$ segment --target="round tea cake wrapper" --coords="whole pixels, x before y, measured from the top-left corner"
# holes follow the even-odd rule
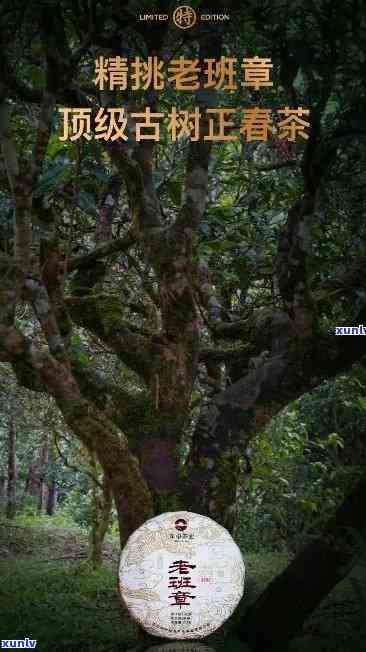
[[[240,550],[226,530],[210,518],[190,512],[183,511],[166,513],[147,521],[131,535],[121,555],[119,574],[120,592],[130,614],[148,633],[168,639],[197,639],[205,637],[217,629],[231,616],[243,594],[245,571],[244,563]]]

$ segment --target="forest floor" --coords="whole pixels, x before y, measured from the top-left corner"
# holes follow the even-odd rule
[[[22,525],[18,523],[0,522],[0,639],[34,639],[38,640],[37,651],[74,650],[104,652],[132,650],[138,642],[138,631],[121,604],[117,588],[117,574],[119,554],[118,541],[111,538],[105,544],[103,566],[95,571],[88,562],[88,537],[78,530],[55,527],[50,519],[44,519],[44,525]],[[293,652],[304,652],[311,649],[315,652],[358,652],[366,650],[366,567],[357,567],[345,582],[341,583],[329,598],[324,601],[307,625],[303,636],[294,642]],[[251,602],[262,592],[268,582],[285,567],[289,560],[285,554],[268,553],[255,555],[245,555],[247,579],[244,598],[232,621],[217,633],[205,640],[205,644],[217,649],[230,650],[224,642],[225,635]],[[359,644],[360,632],[364,642]]]

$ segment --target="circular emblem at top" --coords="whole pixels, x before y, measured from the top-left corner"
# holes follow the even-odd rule
[[[187,5],[183,5],[176,8],[173,14],[173,21],[176,26],[181,29],[187,29],[192,28],[195,24],[197,20],[197,16],[195,10],[191,7]]]
[[[243,594],[245,569],[241,552],[227,530],[208,517],[190,512],[182,511],[162,514],[147,521],[131,535],[121,555],[119,571],[119,581],[121,596],[131,616],[149,633],[167,639],[198,639],[206,637],[220,627],[232,614]]]

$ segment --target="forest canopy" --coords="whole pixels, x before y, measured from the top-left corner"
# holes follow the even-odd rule
[[[298,555],[252,610],[240,635],[256,650],[267,643],[281,650],[324,596],[339,580],[352,555],[338,528],[364,530],[365,448],[359,435],[363,424],[366,343],[361,336],[336,337],[336,327],[366,325],[365,249],[366,77],[366,16],[362,1],[289,3],[281,1],[211,2],[207,10],[230,13],[228,24],[198,22],[189,30],[181,30],[170,21],[139,21],[137,15],[160,9],[162,3],[150,2],[5,0],[0,7],[0,144],[0,403],[2,431],[9,434],[7,453],[9,517],[15,516],[15,431],[20,429],[25,481],[48,487],[49,511],[57,500],[56,475],[34,479],[25,462],[35,440],[41,466],[60,464],[85,470],[109,515],[100,527],[105,534],[113,498],[121,543],[149,517],[168,510],[185,509],[208,515],[232,531],[240,532],[242,509],[260,510],[261,501],[285,479],[284,500],[301,485],[303,493],[275,521],[295,520],[282,537]],[[168,80],[156,88],[120,83],[115,89],[94,81],[102,60],[120,57],[129,63],[156,57],[165,67],[181,57],[197,61],[203,71],[209,59],[234,58],[239,62],[256,56],[271,63],[271,86],[204,87],[207,76],[198,73],[194,88],[183,91]],[[159,139],[136,139],[136,117],[147,110],[166,116],[174,108],[200,118],[200,134],[173,138],[167,119],[160,124]],[[63,121],[71,117],[71,106],[100,121],[106,110],[123,111],[125,132],[117,138],[70,137]],[[285,139],[276,111],[285,107],[309,109],[307,138]],[[240,121],[242,112],[257,107],[271,111],[273,122],[268,139],[251,137]],[[208,138],[212,108],[225,107],[235,139],[219,141]],[[326,502],[315,539],[296,540],[295,529]],[[288,624],[277,624],[269,615],[277,595],[287,596]],[[292,572],[303,577],[304,606],[291,605]],[[319,406],[342,405],[330,429]],[[318,583],[307,586],[305,568],[310,559],[319,570]],[[323,529],[345,552],[337,553],[320,537]],[[324,479],[337,467],[330,495]],[[317,497],[305,488],[322,478]],[[165,2],[164,11],[170,13],[178,3]],[[259,624],[263,617],[269,621],[265,634]],[[206,3],[190,2],[199,12]]]

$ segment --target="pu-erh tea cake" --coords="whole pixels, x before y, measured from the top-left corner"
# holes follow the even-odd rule
[[[205,637],[220,627],[232,614],[243,594],[245,571],[244,562],[240,551],[227,530],[208,517],[183,511],[166,513],[147,521],[131,535],[121,555],[119,574],[121,596],[132,617],[150,634],[171,639],[195,639]]]

